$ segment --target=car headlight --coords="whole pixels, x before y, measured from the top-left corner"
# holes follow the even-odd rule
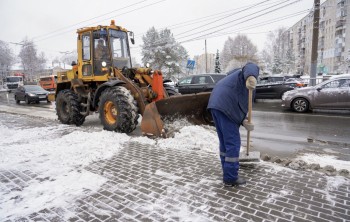
[[[285,92],[282,96],[282,100],[284,100],[291,94],[290,91]]]
[[[36,94],[30,93],[28,93],[28,96],[36,96]]]

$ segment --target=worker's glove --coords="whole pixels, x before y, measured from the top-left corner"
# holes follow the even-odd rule
[[[246,81],[246,87],[250,90],[254,90],[256,87],[257,81],[255,77],[253,76],[249,76]]]
[[[243,125],[247,131],[253,131],[254,129],[254,124],[253,123],[249,123],[247,119],[246,118],[243,122]]]

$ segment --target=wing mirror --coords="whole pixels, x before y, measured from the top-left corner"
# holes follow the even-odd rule
[[[134,33],[130,31],[129,34],[131,43],[134,44],[135,44]]]
[[[320,88],[319,86],[316,90],[319,92],[322,90],[321,86]]]

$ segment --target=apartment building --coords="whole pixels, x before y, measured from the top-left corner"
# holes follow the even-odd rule
[[[320,74],[329,74],[350,73],[350,25],[347,29],[347,25],[350,21],[350,17],[347,16],[347,12],[350,12],[350,0],[328,0],[321,4],[320,9],[319,31],[318,48],[317,73]],[[313,24],[313,12],[311,12],[290,28],[288,34],[289,37],[288,42],[290,50],[292,51],[295,59],[294,69],[294,73],[308,75],[310,74]]]
[[[216,54],[212,53],[206,53],[208,54],[197,55],[199,56],[194,56],[194,59],[196,63],[195,69],[193,70],[193,74],[213,73],[214,73],[215,67],[215,60]]]

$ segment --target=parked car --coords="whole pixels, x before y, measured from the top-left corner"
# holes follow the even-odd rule
[[[34,102],[38,103],[41,101],[45,101],[49,102],[48,100],[48,96],[49,92],[45,90],[40,86],[36,85],[25,85],[17,88],[14,95],[17,105],[18,103],[19,105],[20,101],[24,101],[28,104]]]
[[[313,109],[335,109],[350,110],[350,75],[348,76],[343,76],[333,77],[330,79],[315,86],[308,87],[292,90],[285,93],[282,98],[282,107],[286,108],[291,109],[297,112],[306,112]]]
[[[204,92],[211,92],[218,81],[222,79],[228,75],[224,74],[194,74],[196,75],[191,75],[183,78],[179,80],[176,86],[178,88],[178,92],[182,94],[188,94]]]
[[[278,77],[272,76],[274,77],[263,77],[259,78],[256,89],[255,95],[255,99],[281,99],[283,94],[288,91],[300,87],[304,87],[305,85],[303,82],[295,78],[290,78],[286,80],[285,77],[281,76],[282,77]]]

